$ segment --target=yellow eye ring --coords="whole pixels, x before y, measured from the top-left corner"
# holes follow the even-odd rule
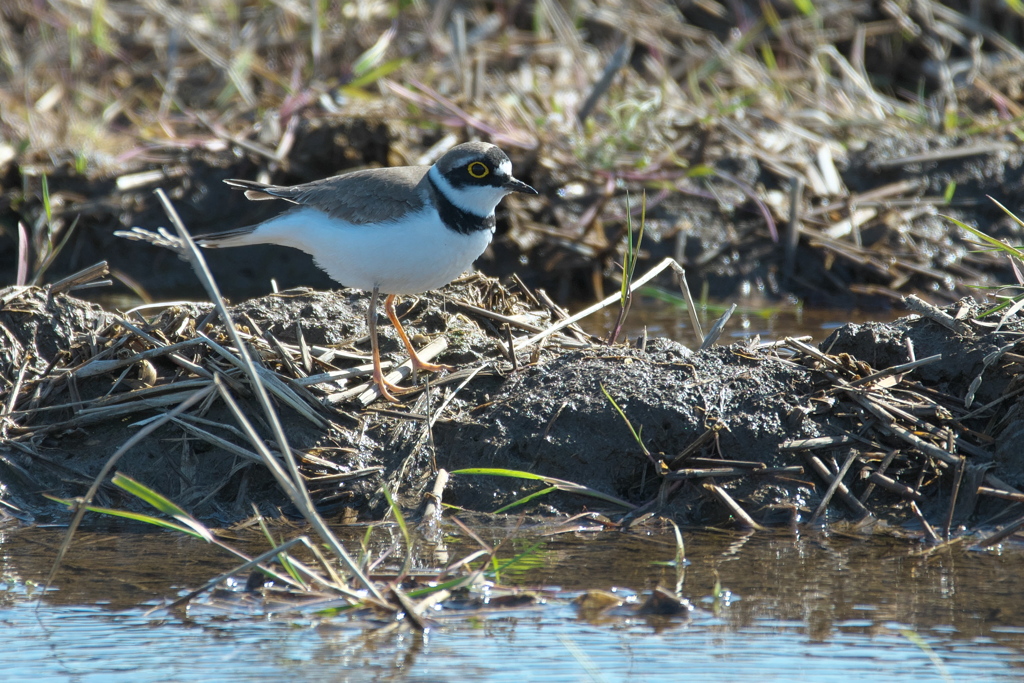
[[[474,178],[480,179],[486,177],[490,172],[489,168],[483,163],[478,161],[474,161],[467,166],[468,173]]]

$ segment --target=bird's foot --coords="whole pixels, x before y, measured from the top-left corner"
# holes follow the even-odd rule
[[[424,361],[417,357],[411,357],[413,372],[427,372],[432,373],[444,371],[452,372],[456,369],[452,366],[441,364],[435,364]]]
[[[376,386],[382,398],[392,403],[400,403],[401,401],[396,396],[410,393],[416,391],[419,387],[401,387],[389,381],[380,373],[374,372],[373,381]]]

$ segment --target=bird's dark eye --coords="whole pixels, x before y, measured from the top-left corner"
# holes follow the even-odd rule
[[[490,173],[490,169],[483,163],[478,161],[473,161],[467,167],[468,173],[474,178],[480,179],[485,177]]]

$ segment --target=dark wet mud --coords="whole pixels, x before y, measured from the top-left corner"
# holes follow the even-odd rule
[[[325,513],[354,517],[379,511],[383,482],[413,509],[432,485],[437,469],[502,468],[573,482],[606,498],[560,492],[534,499],[524,512],[602,512],[614,525],[630,523],[648,513],[666,513],[686,522],[752,526],[849,519],[865,525],[906,523],[939,534],[989,523],[1008,508],[1024,478],[1017,436],[1021,431],[1021,356],[1016,351],[1024,325],[1018,316],[981,318],[981,309],[968,299],[935,314],[840,328],[816,349],[794,340],[762,345],[743,343],[691,352],[676,342],[650,338],[644,348],[602,345],[552,334],[542,345],[519,349],[513,364],[505,332],[479,310],[487,309],[534,330],[550,324],[545,311],[529,311],[529,298],[484,278],[473,278],[399,308],[419,341],[448,342],[436,360],[457,366],[396,407],[361,395],[366,376],[365,294],[349,292],[287,292],[237,304],[230,313],[265,370],[291,446],[301,457],[314,497]],[[13,287],[0,293],[0,325],[9,343],[2,352],[5,412],[1,448],[6,502],[24,519],[55,514],[41,495],[78,496],[103,464],[148,418],[170,409],[218,374],[229,383],[264,439],[271,439],[241,374],[231,365],[221,322],[208,306],[188,305],[127,319],[66,295]],[[285,502],[221,401],[211,398],[135,446],[117,466],[203,517],[226,521],[248,515],[253,502],[269,512]],[[458,473],[451,477],[443,502],[487,513],[542,488],[537,481]],[[137,504],[109,486],[100,504]],[[401,345],[389,338],[383,349],[394,361]]]
[[[1003,239],[1020,242],[1021,229],[990,198],[1022,215],[1024,157],[1015,143],[989,136],[927,138],[898,135],[869,139],[835,164],[850,198],[811,197],[796,215],[790,206],[769,201],[791,191],[789,180],[755,159],[735,156],[735,150],[720,149],[715,164],[721,173],[694,186],[650,195],[641,270],[670,255],[686,267],[692,288],[716,298],[732,298],[754,292],[773,299],[797,298],[813,307],[891,308],[904,294],[917,293],[944,304],[969,293],[968,285],[1006,282],[1013,276],[1004,259],[974,250],[967,234],[942,215],[949,215]],[[56,279],[101,260],[109,261],[120,289],[126,284],[159,298],[198,296],[196,283],[167,250],[117,239],[112,232],[136,226],[152,229],[168,223],[151,190],[161,186],[172,198],[185,223],[195,235],[257,223],[282,211],[278,202],[249,202],[223,185],[225,178],[252,178],[261,171],[256,159],[240,160],[233,152],[187,154],[157,183],[126,192],[110,180],[98,181],[58,172],[48,182],[61,196],[90,198],[86,203],[61,204],[56,220],[65,227],[77,219],[75,233],[49,270]],[[640,175],[611,196],[602,195],[591,170],[581,166],[552,171],[537,163],[537,155],[511,151],[517,174],[539,189],[541,197],[507,199],[499,213],[497,237],[477,266],[488,275],[503,277],[517,272],[531,287],[544,287],[563,305],[571,300],[600,298],[615,285],[625,229],[627,193],[634,211],[646,177]],[[396,149],[408,138],[380,124],[358,119],[340,122],[308,121],[298,128],[295,158],[287,173],[272,177],[275,183],[290,184],[322,178],[352,169],[402,163]],[[265,294],[272,279],[281,290],[301,286],[325,289],[337,286],[301,251],[256,245],[210,256],[211,268],[229,297],[239,299]],[[15,231],[0,232],[0,252],[12,255],[0,263],[0,280],[14,281],[17,247]],[[43,206],[31,198],[17,213],[0,214],[5,223],[39,222]],[[598,205],[606,214],[601,229],[581,227]],[[767,200],[744,189],[756,187],[769,193]],[[437,141],[427,137],[417,142],[424,148]],[[33,185],[39,181],[26,177],[21,184]]]

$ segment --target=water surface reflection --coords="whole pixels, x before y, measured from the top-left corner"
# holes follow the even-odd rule
[[[502,574],[503,583],[548,589],[546,602],[524,608],[488,610],[470,615],[442,609],[428,634],[393,631],[304,611],[266,611],[265,603],[250,596],[208,598],[183,611],[143,616],[146,606],[174,596],[233,565],[234,561],[202,542],[162,533],[81,533],[53,591],[35,612],[25,587],[45,576],[60,540],[60,531],[31,529],[6,534],[1,545],[5,588],[0,614],[10,646],[0,653],[0,665],[10,679],[97,681],[245,681],[285,675],[296,681],[377,680],[441,681],[467,677],[497,681],[656,680],[843,680],[860,676],[881,680],[1019,680],[1024,674],[1024,599],[1018,588],[1023,550],[1015,545],[979,553],[959,545],[934,551],[901,539],[843,537],[838,534],[786,535],[686,532],[688,565],[682,577],[682,593],[698,606],[691,618],[582,615],[569,599],[581,590],[615,588],[628,596],[659,585],[672,588],[680,577],[665,563],[676,553],[671,536],[568,534],[547,538],[530,560]],[[502,557],[509,557],[537,542],[537,537],[507,541]],[[452,537],[446,548],[453,558],[474,547]],[[494,529],[484,540],[500,540],[504,532]],[[717,602],[712,598],[717,580],[723,589]]]

